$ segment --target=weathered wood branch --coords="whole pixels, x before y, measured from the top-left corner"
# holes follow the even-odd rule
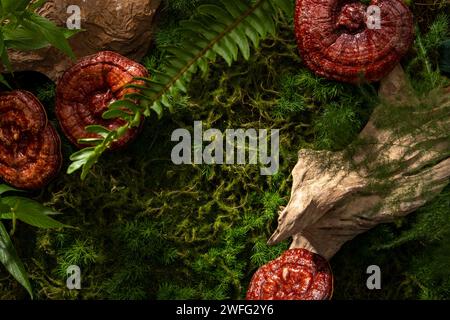
[[[271,245],[293,236],[292,248],[304,248],[320,254],[329,260],[345,242],[381,223],[392,222],[395,218],[407,215],[423,205],[437,195],[450,181],[450,88],[431,93],[429,97],[420,99],[414,95],[402,69],[399,65],[391,74],[382,81],[379,93],[380,103],[356,141],[342,151],[338,152],[303,150],[299,151],[299,160],[293,171],[293,183],[290,201],[280,214],[278,228],[269,240]]]

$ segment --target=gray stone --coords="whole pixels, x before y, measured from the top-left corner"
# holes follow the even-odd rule
[[[71,13],[67,13],[68,6],[73,5],[79,6],[81,10],[81,28],[85,30],[69,40],[75,54],[79,58],[104,50],[114,51],[135,60],[140,60],[148,50],[152,37],[152,28],[156,12],[160,4],[160,0],[50,0],[37,12],[64,28]],[[53,80],[57,80],[67,68],[75,62],[53,47],[30,52],[22,52],[10,51],[10,57],[15,71],[37,71],[43,73]]]

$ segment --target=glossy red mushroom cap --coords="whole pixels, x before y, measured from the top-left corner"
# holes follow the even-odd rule
[[[330,79],[351,83],[355,83],[379,81],[388,74],[408,51],[413,41],[413,19],[412,14],[402,0],[372,0],[370,5],[376,10],[367,10],[370,8],[359,1],[339,0],[297,0],[295,16],[295,32],[300,53],[306,65],[317,74]],[[378,26],[374,21],[379,21]]]
[[[0,94],[0,179],[13,186],[20,189],[39,189],[45,186],[60,170],[62,161],[60,140],[53,126],[48,122],[45,110],[40,102],[31,93],[24,91],[14,91]]]
[[[328,262],[321,256],[304,249],[291,249],[286,251],[283,255],[263,266],[255,273],[251,281],[247,294],[247,300],[325,300],[331,298],[333,290],[333,276]]]
[[[127,84],[136,83],[134,77],[147,77],[148,73],[145,67],[133,61],[114,52],[105,51],[81,59],[78,63],[64,73],[57,86],[57,92],[56,113],[64,133],[71,142],[81,148],[78,140],[84,138],[98,138],[96,134],[86,132],[85,127],[89,125],[101,125],[113,131],[126,123],[124,119],[116,119],[106,120],[101,117],[111,102],[122,99],[126,95],[134,90],[125,88]],[[112,148],[119,148],[124,146],[134,139],[139,129],[133,129],[114,144]]]

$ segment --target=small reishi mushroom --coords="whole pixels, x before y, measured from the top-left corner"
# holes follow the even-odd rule
[[[344,0],[297,0],[295,16],[295,32],[300,53],[306,65],[317,74],[333,80],[357,84],[365,81],[370,82],[379,81],[391,71],[410,48],[413,41],[413,19],[411,11],[401,0],[372,0],[371,5],[379,8],[379,27],[368,24],[367,6],[359,2]]]
[[[56,99],[56,113],[62,129],[64,133],[71,142],[80,148],[85,147],[77,141],[84,138],[98,138],[98,135],[86,132],[85,127],[89,125],[102,125],[110,130],[114,130],[125,124],[125,120],[119,118],[108,120],[103,119],[102,116],[110,103],[121,99],[127,94],[133,92],[133,89],[126,89],[126,84],[139,83],[133,79],[137,77],[147,77],[148,73],[145,67],[119,54],[108,51],[104,51],[84,58],[64,73],[57,86]],[[133,140],[138,133],[139,129],[131,129],[123,137],[112,145],[113,150],[123,147]]]
[[[291,249],[284,252],[281,256],[258,269],[251,281],[250,286],[247,292],[247,300],[324,300],[331,299],[333,291],[333,276],[328,261],[321,256],[304,249]]]
[[[60,139],[52,125],[48,122],[44,107],[34,95],[26,91],[16,90],[16,91],[0,93],[0,178],[12,186],[21,189],[31,190],[43,188],[49,181],[55,177],[61,168],[62,160]]]

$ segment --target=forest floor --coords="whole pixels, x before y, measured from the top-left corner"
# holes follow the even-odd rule
[[[305,68],[298,53],[291,20],[279,17],[277,35],[265,41],[260,48],[253,52],[248,62],[243,60],[228,67],[223,60],[210,66],[210,72],[203,77],[199,76],[191,82],[188,96],[177,99],[175,112],[159,120],[153,117],[147,120],[141,136],[125,151],[106,155],[84,182],[76,175],[61,174],[48,188],[33,196],[63,214],[57,220],[77,228],[54,231],[38,231],[25,225],[19,225],[13,240],[29,274],[38,299],[207,299],[244,298],[249,281],[257,268],[280,255],[290,245],[287,241],[271,248],[265,243],[275,228],[279,206],[286,204],[290,194],[292,169],[297,160],[297,152],[302,148],[338,150],[350,143],[366,123],[374,106],[376,87],[357,87],[318,78]],[[450,299],[450,191],[448,186],[439,197],[413,214],[388,225],[381,225],[348,243],[331,261],[335,279],[334,299]],[[275,176],[261,176],[258,165],[173,165],[170,156],[174,143],[169,140],[174,129],[181,128],[191,130],[195,120],[202,120],[205,128],[265,128],[280,129],[280,170]],[[163,45],[178,42],[176,28],[179,20],[188,17],[196,6],[205,1],[178,0],[169,2],[160,13],[159,23],[152,48],[142,63],[152,72],[162,63]],[[434,35],[439,14],[450,9],[449,5],[438,1],[419,1],[429,5],[412,4],[423,37],[449,37],[448,20],[444,35]],[[39,75],[26,73],[17,75],[17,85],[35,93],[45,105],[50,119],[56,124],[54,110],[54,84]],[[28,298],[26,291],[0,268],[0,299]],[[82,291],[69,291],[66,287],[66,268],[71,265],[79,265],[82,271]],[[382,290],[368,290],[366,286],[366,267],[377,264],[382,269]],[[66,160],[75,150],[68,141],[63,139],[63,153]],[[409,71],[414,83],[425,83],[414,65]],[[417,53],[413,51],[402,63],[407,68]],[[436,67],[436,54],[429,51],[430,62]]]

